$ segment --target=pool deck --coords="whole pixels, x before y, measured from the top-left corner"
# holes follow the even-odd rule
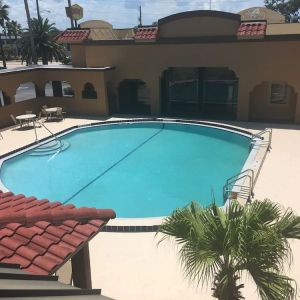
[[[147,300],[169,300],[183,299],[187,300],[212,299],[210,289],[192,286],[184,277],[177,258],[174,243],[170,242],[164,242],[158,246],[159,237],[155,237],[155,233],[111,233],[103,232],[91,241],[90,248],[93,288],[101,288],[103,294],[119,300],[136,300],[140,299]],[[266,128],[273,128],[272,150],[267,156],[257,181],[254,191],[256,199],[268,198],[281,204],[286,208],[291,206],[300,216],[300,201],[298,201],[298,193],[300,162],[300,125],[268,124],[245,122],[223,122],[223,123],[241,127],[255,133]],[[20,131],[9,128],[1,131],[4,139],[0,141],[0,155],[4,154],[31,143],[35,140],[33,130]],[[50,130],[55,133],[75,125],[83,125],[98,120],[105,120],[105,118],[100,119],[82,118],[68,118],[61,122],[46,123]],[[289,275],[300,284],[300,268],[296,268],[300,263],[300,241],[293,241],[292,246],[294,260]],[[254,285],[247,280],[243,294],[248,299],[258,300]],[[37,128],[39,138],[48,136],[47,132],[42,128]],[[68,268],[66,267],[60,274],[67,276]],[[149,219],[145,219],[145,225],[149,224]],[[151,224],[156,220],[152,219]]]

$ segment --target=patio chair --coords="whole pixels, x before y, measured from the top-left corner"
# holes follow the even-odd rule
[[[15,117],[14,115],[10,114],[10,116],[16,126],[18,126],[19,124],[20,128],[22,128],[22,122],[18,122]]]
[[[43,105],[42,108],[43,109],[47,109],[48,108],[47,105]]]
[[[58,109],[57,107],[56,116],[56,117],[61,118],[59,119],[64,120],[64,116],[62,116],[66,113],[64,112],[63,111],[61,107],[59,107]]]

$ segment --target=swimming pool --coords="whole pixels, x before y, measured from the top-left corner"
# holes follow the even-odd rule
[[[65,145],[71,145],[65,151],[52,153],[42,152],[37,149],[30,150],[4,161],[1,168],[0,178],[5,187],[13,192],[74,204],[78,206],[94,206],[100,208],[113,208],[116,212],[118,217],[132,218],[165,216],[171,213],[175,208],[184,206],[193,200],[198,201],[203,205],[207,205],[215,200],[219,205],[223,205],[222,189],[226,179],[235,174],[240,172],[249,154],[250,136],[227,130],[205,126],[189,124],[152,122],[111,124],[78,129],[61,137]]]

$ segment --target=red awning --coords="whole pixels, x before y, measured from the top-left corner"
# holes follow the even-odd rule
[[[266,34],[267,23],[266,21],[262,21],[258,22],[252,21],[254,22],[244,22],[240,24],[237,34],[238,38],[263,38]]]
[[[158,33],[158,27],[140,27],[142,28],[138,28],[135,34],[135,40],[156,40]]]
[[[60,43],[72,43],[81,42],[89,38],[90,30],[88,29],[77,29],[75,30],[67,29],[56,37],[56,41]]]

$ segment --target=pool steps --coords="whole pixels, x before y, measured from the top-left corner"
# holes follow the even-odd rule
[[[63,140],[62,139],[59,143],[57,140],[54,140],[50,142],[37,147],[33,149],[31,153],[28,155],[33,156],[43,156],[52,155],[56,153],[59,153],[66,150],[70,147],[70,144],[67,142]]]

